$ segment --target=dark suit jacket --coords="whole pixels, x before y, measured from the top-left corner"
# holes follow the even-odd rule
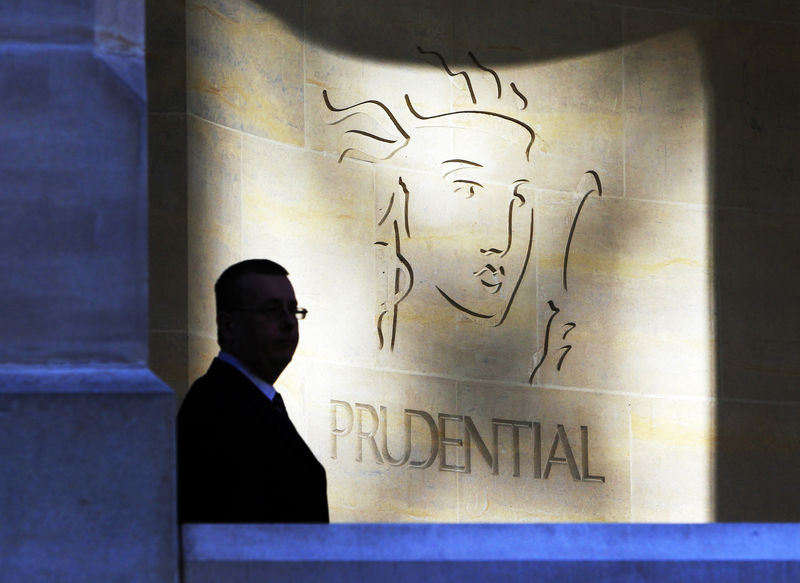
[[[274,404],[236,368],[216,358],[207,373],[193,384],[178,413],[178,496],[179,522],[329,522],[325,471],[298,433],[286,414]]]

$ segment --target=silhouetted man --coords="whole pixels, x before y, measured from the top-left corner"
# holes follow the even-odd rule
[[[305,317],[306,310],[299,308],[285,269],[268,259],[252,259],[232,265],[223,272],[215,285],[218,340],[221,350],[206,374],[195,381],[181,407],[178,417],[179,522],[329,522],[325,471],[295,429],[287,414],[281,398],[272,385],[291,360],[298,342],[298,319]]]

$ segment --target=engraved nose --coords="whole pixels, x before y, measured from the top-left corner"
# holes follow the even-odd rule
[[[504,257],[509,251],[511,247],[513,230],[512,226],[513,220],[513,211],[515,203],[519,206],[525,205],[525,198],[517,192],[519,185],[515,185],[512,189],[511,197],[508,204],[507,211],[507,227],[506,242],[504,248],[491,247],[478,249],[485,256],[499,255],[499,257]]]

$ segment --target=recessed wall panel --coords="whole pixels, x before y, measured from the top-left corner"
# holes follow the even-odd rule
[[[190,246],[197,298],[190,303],[190,370],[201,371],[215,351],[211,284],[226,263],[250,257],[269,257],[287,266],[301,305],[309,310],[295,359],[277,382],[293,420],[327,470],[333,521],[708,521],[713,503],[714,329],[709,234],[706,70],[701,45],[691,30],[650,30],[653,15],[641,14],[630,22],[631,39],[624,43],[621,8],[557,2],[492,11],[477,3],[411,4],[391,10],[392,32],[358,25],[366,18],[375,20],[374,7],[354,1],[341,6],[307,2],[303,30],[270,22],[269,7],[245,2],[189,6],[189,35],[190,171]],[[283,78],[258,89],[249,78],[263,68]],[[217,79],[242,91],[201,91],[202,80]]]

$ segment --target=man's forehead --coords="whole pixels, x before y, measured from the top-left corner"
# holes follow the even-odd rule
[[[271,299],[291,300],[295,300],[295,294],[292,286],[288,278],[282,275],[273,275],[252,273],[248,273],[241,277],[238,283],[239,289],[243,299],[254,301],[263,301]]]

